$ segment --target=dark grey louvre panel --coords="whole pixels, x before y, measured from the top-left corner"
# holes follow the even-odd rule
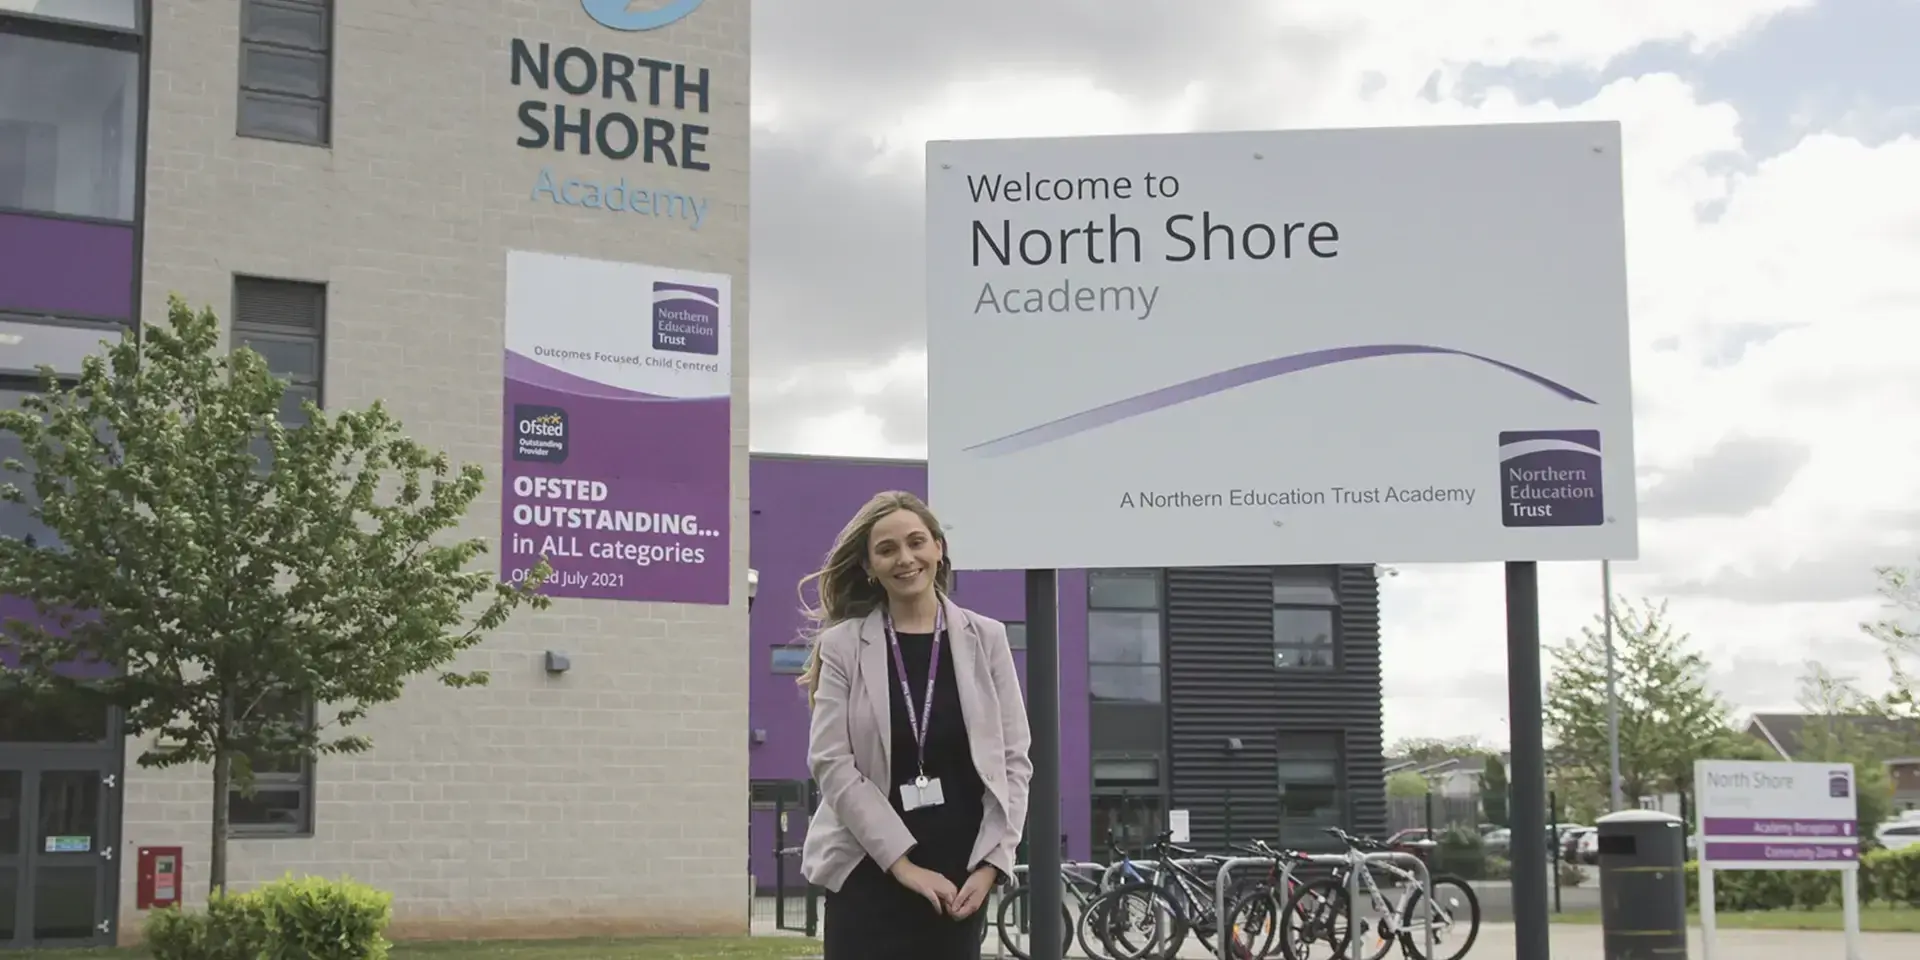
[[[236,279],[233,323],[246,326],[272,326],[317,333],[321,331],[324,317],[325,286],[313,283],[246,277]]]
[[[1383,836],[1387,823],[1383,778],[1378,586],[1371,565],[1338,567],[1340,666],[1334,670],[1281,670],[1273,664],[1273,567],[1181,568],[1167,570],[1168,662],[1172,809],[1187,809],[1195,844],[1212,852],[1226,840],[1230,804],[1233,839],[1261,838],[1307,849],[1325,837],[1280,836],[1279,747],[1289,737],[1328,737],[1339,746],[1345,828],[1362,835]],[[1237,755],[1229,755],[1228,741],[1237,736],[1244,744]]]

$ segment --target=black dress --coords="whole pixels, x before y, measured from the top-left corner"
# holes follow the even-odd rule
[[[919,775],[914,735],[890,651],[888,655],[892,738],[891,783],[882,785],[917,843],[907,856],[914,864],[943,874],[959,888],[977,864],[969,862],[985,812],[985,786],[971,759],[970,742],[960,702],[950,643],[943,635],[926,746],[926,776],[941,780],[943,804],[903,812],[899,787]],[[926,900],[897,881],[869,856],[863,859],[838,892],[826,895],[823,944],[824,960],[977,960],[981,957],[981,933],[988,909],[984,906],[960,922],[937,912]],[[899,638],[916,711],[923,705],[933,634],[901,633]]]

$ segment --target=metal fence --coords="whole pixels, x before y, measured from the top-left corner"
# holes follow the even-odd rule
[[[1476,794],[1464,796],[1441,796],[1429,795],[1411,798],[1390,798],[1388,802],[1388,829],[1390,833],[1411,829],[1423,828],[1439,833],[1457,826],[1476,831],[1482,820],[1480,797]]]
[[[817,936],[819,931],[821,890],[806,882],[800,872],[801,848],[810,816],[820,801],[818,787],[809,780],[753,781],[750,790],[750,834],[763,848],[754,859],[768,875],[755,874],[750,885],[749,919],[752,924],[770,926],[775,930]]]

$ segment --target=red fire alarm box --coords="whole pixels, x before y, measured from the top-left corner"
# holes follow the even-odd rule
[[[182,847],[141,847],[138,851],[137,909],[148,910],[178,906],[182,895],[182,876],[183,860]]]

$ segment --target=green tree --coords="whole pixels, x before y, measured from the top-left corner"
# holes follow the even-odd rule
[[[1668,621],[1665,602],[1656,605],[1643,600],[1637,606],[1617,602],[1613,608],[1622,787],[1628,799],[1670,788],[1685,792],[1690,785],[1693,762],[1731,748],[1738,738],[1729,726],[1729,708],[1706,684],[1707,664],[1685,633],[1676,633]],[[1610,775],[1605,645],[1602,617],[1595,616],[1595,623],[1553,649],[1545,709],[1546,726],[1555,743],[1561,772],[1607,791]]]
[[[411,677],[430,671],[454,688],[486,682],[485,672],[455,672],[451,663],[524,603],[539,610],[548,601],[534,592],[549,572],[543,558],[529,582],[511,586],[471,563],[488,549],[482,538],[446,538],[487,484],[479,466],[450,467],[447,457],[412,442],[382,405],[330,414],[306,403],[304,424],[289,430],[277,421],[285,386],[252,349],[221,350],[221,325],[211,311],[194,312],[176,296],[165,325],[150,325],[84,362],[77,382],[61,383],[44,367],[45,391],[0,414],[0,429],[17,436],[24,456],[4,465],[29,481],[0,487],[0,498],[27,506],[59,543],[0,539],[0,592],[33,600],[41,622],[9,621],[4,632],[20,656],[3,696],[64,694],[122,710],[127,736],[158,734],[137,758],[143,767],[207,764],[213,785],[211,885],[225,889],[229,788],[251,791],[254,761],[365,751],[371,743],[348,731],[373,706],[398,699]],[[111,676],[90,680],[57,668],[75,661],[111,665]]]
[[[1388,797],[1394,799],[1412,799],[1424,797],[1430,792],[1430,785],[1426,779],[1414,771],[1404,770],[1392,775],[1388,780],[1386,786]]]
[[[1503,827],[1509,826],[1509,788],[1506,768],[1500,757],[1489,754],[1485,759],[1482,772],[1479,776],[1482,809],[1487,822]]]
[[[1835,675],[1822,664],[1810,661],[1801,682],[1800,706],[1807,715],[1801,725],[1794,761],[1850,763],[1855,771],[1857,817],[1864,842],[1874,845],[1874,828],[1892,816],[1894,807],[1894,786],[1886,767],[1886,760],[1920,754],[1920,746],[1907,718],[1894,714],[1895,705],[1887,698],[1873,698],[1862,693],[1852,681]]]
[[[1449,759],[1482,756],[1493,752],[1474,735],[1449,738],[1432,738],[1424,737],[1406,738],[1396,741],[1387,751],[1388,756],[1412,760],[1421,764],[1427,764]]]
[[[1896,567],[1884,567],[1877,570],[1881,580],[1880,591],[1895,611],[1893,615],[1880,621],[1864,625],[1863,629],[1882,644],[1883,652],[1889,671],[1889,692],[1880,699],[1878,712],[1885,716],[1920,724],[1920,662],[1920,586],[1920,577],[1912,570]]]

